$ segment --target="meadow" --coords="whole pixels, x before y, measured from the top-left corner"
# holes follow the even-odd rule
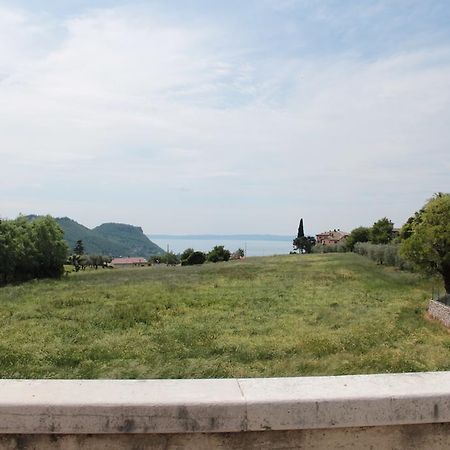
[[[443,326],[426,318],[426,303],[437,281],[393,268],[380,266],[357,254],[319,254],[249,258],[240,261],[187,267],[148,267],[132,269],[101,269],[72,274],[59,280],[41,280],[0,288],[0,378],[177,378],[290,376],[450,370],[450,335]]]

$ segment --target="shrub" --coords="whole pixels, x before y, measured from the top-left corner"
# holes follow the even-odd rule
[[[151,262],[155,264],[160,264],[177,265],[180,261],[178,255],[173,252],[167,252],[162,255],[155,255],[150,258]]]
[[[196,265],[203,264],[206,260],[206,254],[200,251],[192,251],[186,259],[182,260],[181,264],[184,265]]]
[[[345,241],[336,244],[324,245],[319,244],[312,247],[312,253],[338,253],[347,252],[348,250],[347,246]]]
[[[227,261],[230,259],[231,253],[222,246],[216,246],[208,253],[207,257],[208,261],[215,262]]]
[[[374,244],[366,242],[365,243],[359,242],[354,245],[354,252],[363,256],[365,256],[374,261],[378,264],[382,264],[397,267],[403,270],[410,270],[411,266],[400,254],[400,244]]]

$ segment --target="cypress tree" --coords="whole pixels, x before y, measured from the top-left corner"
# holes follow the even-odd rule
[[[297,238],[300,238],[304,237],[304,230],[303,223],[303,219],[302,217],[299,224]]]
[[[73,250],[75,254],[80,256],[84,254],[84,248],[83,241],[81,240],[77,240],[76,244]]]

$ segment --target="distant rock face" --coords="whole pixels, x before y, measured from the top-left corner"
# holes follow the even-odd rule
[[[92,229],[86,227],[67,217],[62,218],[56,218],[56,220],[64,231],[64,236],[70,248],[73,249],[77,240],[82,240],[84,245],[85,252],[89,254],[109,255],[115,257],[126,256],[147,257],[165,253],[162,249],[150,240],[143,232],[141,227],[126,224],[114,223],[106,223]]]

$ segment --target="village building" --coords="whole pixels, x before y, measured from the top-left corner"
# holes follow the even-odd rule
[[[114,267],[115,268],[126,267],[130,267],[143,266],[147,264],[147,260],[145,258],[141,257],[127,257],[125,258],[115,258],[111,261],[110,265]]]
[[[338,229],[336,230],[335,228],[335,230],[324,232],[316,235],[316,244],[319,245],[328,245],[337,244],[341,242],[346,239],[349,235],[349,233],[342,231]]]

